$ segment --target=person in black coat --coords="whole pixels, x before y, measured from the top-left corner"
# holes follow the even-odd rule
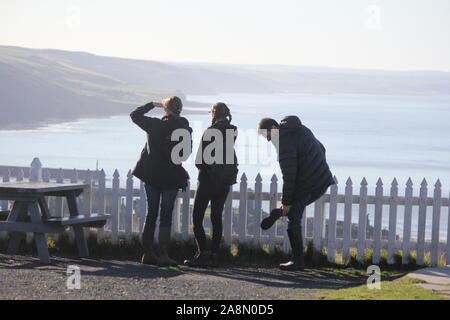
[[[231,124],[231,116],[229,108],[223,103],[220,102],[213,105],[210,111],[212,118],[212,124],[205,132],[202,138],[196,159],[196,165],[199,170],[198,179],[199,182],[195,197],[193,211],[193,226],[197,247],[197,253],[193,259],[184,261],[186,265],[199,267],[216,266],[219,249],[222,236],[222,214],[225,202],[229,193],[230,186],[236,183],[238,168],[237,158],[235,153],[234,146],[237,134],[237,127]],[[211,203],[211,209],[210,216],[212,224],[212,244],[211,251],[207,249],[206,237],[203,225],[204,216],[209,203]]]
[[[168,247],[170,236],[174,204],[179,189],[183,189],[187,186],[189,175],[182,166],[182,161],[186,160],[191,153],[192,141],[191,136],[192,130],[189,126],[188,120],[180,116],[182,108],[182,101],[176,96],[165,99],[162,104],[151,102],[134,110],[130,115],[133,122],[147,133],[147,141],[141,153],[140,159],[131,173],[144,182],[147,197],[148,211],[142,236],[144,251],[141,263],[148,264],[156,264],[162,266],[177,265],[177,263],[168,256]],[[159,256],[154,252],[153,245],[158,211],[160,211],[159,238]],[[148,117],[144,115],[155,107],[163,107],[165,114],[161,119],[154,117]],[[187,148],[182,149],[179,154],[172,154],[175,146],[180,143],[182,139],[188,139]],[[184,134],[179,140],[177,135],[173,137],[175,130]]]
[[[288,234],[292,250],[293,260],[279,266],[283,270],[302,270],[304,265],[303,254],[303,242],[301,228],[301,219],[306,206],[320,198],[326,191],[330,185],[335,184],[332,174],[326,161],[325,149],[321,142],[314,136],[310,129],[303,125],[297,116],[287,116],[280,123],[270,118],[263,118],[258,125],[260,133],[273,143],[278,152],[278,158],[283,177],[282,200],[282,207],[278,210],[273,210],[270,216],[264,220],[261,226],[266,229],[272,226],[280,216],[288,216]]]

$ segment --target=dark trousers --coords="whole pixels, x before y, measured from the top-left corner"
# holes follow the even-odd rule
[[[146,195],[147,197],[148,211],[145,223],[152,227],[156,226],[156,222],[158,217],[158,211],[160,218],[160,227],[171,227],[172,223],[172,214],[174,206],[178,191],[178,189],[169,190],[165,190],[161,189],[145,184]]]
[[[225,202],[229,192],[229,186],[225,186],[217,187],[207,180],[199,182],[195,197],[193,211],[193,225],[194,233],[199,251],[203,252],[207,250],[206,245],[206,237],[203,225],[204,215],[210,201],[211,204],[211,214],[210,214],[213,232],[212,239],[212,252],[218,252],[223,232],[222,219],[222,214]]]
[[[327,191],[328,187],[322,188],[315,189],[310,192],[306,193],[294,201],[290,210],[288,214],[288,230],[293,230],[301,232],[301,222],[305,208],[310,204],[317,200]]]

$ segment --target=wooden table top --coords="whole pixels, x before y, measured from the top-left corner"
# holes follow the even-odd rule
[[[53,192],[76,191],[76,190],[81,191],[89,187],[89,185],[87,184],[71,183],[67,184],[44,182],[24,182],[6,182],[0,183],[0,194],[9,194],[13,193],[26,194],[39,194]]]

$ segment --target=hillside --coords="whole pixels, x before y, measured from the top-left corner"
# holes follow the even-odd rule
[[[354,94],[376,94],[421,95],[450,94],[450,73],[425,71],[398,72],[286,66],[280,65],[231,65],[204,63],[169,63],[98,56],[89,53],[54,50],[40,50],[15,47],[0,46],[0,125],[2,129],[18,128],[26,126],[33,126],[88,117],[101,117],[129,113],[132,108],[145,102],[176,94],[185,100],[185,96],[191,94],[240,93],[263,93],[280,92],[322,94],[349,93]],[[189,107],[207,107],[206,105],[185,101],[186,109],[189,113]]]

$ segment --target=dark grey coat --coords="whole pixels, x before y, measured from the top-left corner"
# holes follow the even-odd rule
[[[305,194],[309,194],[312,190],[323,189],[335,183],[332,174],[326,161],[325,149],[321,142],[315,138],[310,129],[303,125],[297,116],[287,116],[280,122],[279,141],[279,161],[283,178],[283,185],[282,204],[287,205],[291,205],[296,200],[300,200]]]

